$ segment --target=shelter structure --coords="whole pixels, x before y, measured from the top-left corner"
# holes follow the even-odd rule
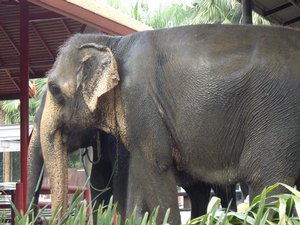
[[[299,28],[300,26],[300,0],[239,0],[243,6],[243,23],[248,24],[252,24],[252,10],[256,12],[263,17],[268,20],[273,24],[285,26],[289,26]]]

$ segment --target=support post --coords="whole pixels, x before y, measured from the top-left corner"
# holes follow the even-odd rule
[[[11,182],[11,153],[8,148],[7,150],[3,152],[4,164],[4,177],[3,181],[6,182]]]
[[[24,206],[23,202],[24,204],[24,198],[23,193],[24,187],[22,183],[17,183],[16,186],[16,190],[15,203],[16,207],[18,210],[20,214],[24,214],[25,210]],[[16,218],[12,218],[13,220]]]
[[[253,24],[252,19],[252,4],[251,0],[242,0],[242,23],[245,24]]]
[[[20,63],[21,85],[20,91],[21,111],[20,109],[21,115],[21,135],[20,133],[21,140],[20,161],[21,169],[20,167],[21,173],[22,197],[22,208],[26,210],[26,206],[27,174],[27,161],[28,147],[29,141],[28,143],[29,123],[29,40],[28,17],[28,5],[27,0],[20,0]]]

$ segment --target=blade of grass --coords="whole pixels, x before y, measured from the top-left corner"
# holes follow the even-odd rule
[[[286,209],[286,203],[287,203],[286,199],[279,197],[279,208],[278,206],[279,212],[279,224],[282,225],[286,225],[285,221]]]
[[[263,217],[263,212],[265,204],[266,195],[266,191],[267,191],[265,188],[260,196],[260,199],[259,206],[256,219],[254,223],[254,225],[259,225],[261,220]]]

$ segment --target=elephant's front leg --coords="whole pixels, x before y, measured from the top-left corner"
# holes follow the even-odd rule
[[[130,159],[129,172],[128,189],[126,213],[127,217],[131,215],[136,206],[137,219],[146,212],[152,212],[154,208],[158,206],[160,207],[157,221],[158,225],[162,223],[167,209],[170,208],[170,216],[168,220],[170,224],[178,225],[181,224],[180,215],[178,206],[176,182],[171,167],[162,169],[153,162],[149,162],[142,153],[138,151],[134,151],[131,155]]]

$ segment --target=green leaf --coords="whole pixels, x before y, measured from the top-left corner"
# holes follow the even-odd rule
[[[265,205],[266,195],[267,191],[266,188],[265,188],[262,193],[261,195],[257,196],[260,202],[259,201],[259,206],[255,222],[254,221],[254,225],[259,225],[261,220],[262,220],[263,216],[264,207]]]
[[[293,198],[295,205],[296,212],[298,217],[300,217],[300,198],[298,196],[294,196],[291,198]]]
[[[268,208],[267,210],[263,215],[263,217],[260,217],[260,215],[258,216],[255,222],[256,225],[257,223],[261,225],[263,225],[267,224],[266,221],[267,223],[267,219],[269,215],[270,210]]]
[[[288,185],[281,183],[279,184],[283,186],[296,196],[300,198],[300,192],[295,188],[291,187]]]

